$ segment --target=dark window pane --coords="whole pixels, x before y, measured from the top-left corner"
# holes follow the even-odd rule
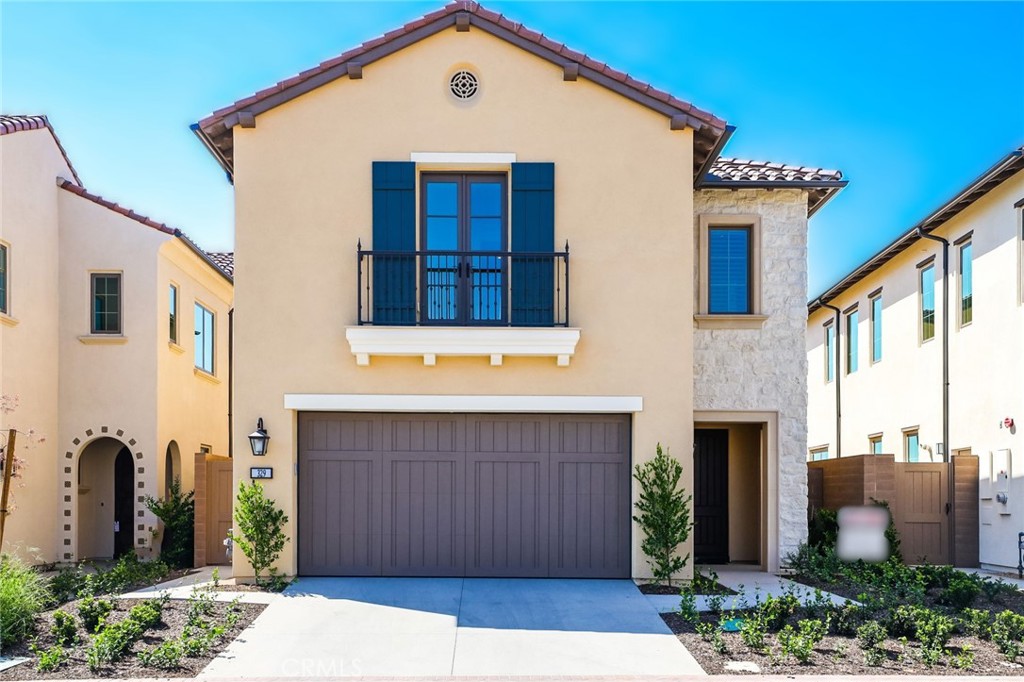
[[[92,324],[91,333],[117,333],[121,332],[120,317],[120,283],[121,279],[119,275],[104,275],[98,274],[92,276],[93,301]]]
[[[0,312],[4,313],[8,313],[8,284],[7,271],[8,249],[6,245],[0,245]]]
[[[709,252],[708,256],[709,286],[708,298],[709,312],[713,314],[750,314],[750,231],[746,228],[709,228]]]

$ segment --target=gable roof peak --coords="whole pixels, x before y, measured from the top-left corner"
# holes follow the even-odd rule
[[[576,75],[591,81],[668,117],[672,131],[688,127],[694,130],[694,170],[698,173],[717,153],[733,128],[712,114],[613,68],[485,7],[469,0],[457,0],[309,69],[215,111],[190,127],[226,171],[230,179],[233,173],[233,128],[237,125],[251,125],[253,117],[337,79],[361,72],[362,67],[453,26],[460,31],[476,28],[512,44],[536,56],[567,68],[572,67]]]

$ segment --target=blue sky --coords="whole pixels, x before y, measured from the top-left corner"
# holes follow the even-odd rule
[[[1024,3],[713,3],[523,2],[495,1],[485,5],[712,112],[738,127],[725,155],[842,169],[851,184],[811,221],[810,294],[824,289],[940,204],[1012,148],[1024,144]],[[17,3],[0,1],[2,31],[0,101],[3,113],[47,113],[88,189],[186,231],[209,250],[232,248],[232,195],[223,173],[187,128],[206,114],[440,6],[443,2],[313,3]]]

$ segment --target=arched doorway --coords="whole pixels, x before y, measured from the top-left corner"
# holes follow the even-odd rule
[[[170,488],[175,479],[180,479],[182,473],[179,448],[176,441],[171,440],[166,449],[164,469],[164,485],[163,487],[165,500],[170,496]]]
[[[134,460],[131,451],[116,438],[104,437],[93,441],[84,448],[78,460],[77,485],[78,559],[118,557],[132,550],[134,543],[134,516],[135,484]]]

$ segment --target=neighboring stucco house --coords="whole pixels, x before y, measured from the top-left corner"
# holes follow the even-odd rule
[[[228,312],[233,298],[231,277],[183,234],[90,193],[83,186],[46,118],[41,116],[0,116],[0,371],[0,393],[18,397],[17,410],[0,417],[0,427],[37,431],[45,440],[32,442],[22,435],[17,451],[24,464],[13,487],[16,509],[7,521],[3,551],[13,550],[31,559],[48,562],[110,557],[133,549],[148,555],[158,523],[143,503],[146,495],[162,496],[172,478],[181,478],[185,490],[192,487],[194,453],[204,448],[223,454],[228,450]]]
[[[943,462],[951,454],[972,453],[980,457],[980,560],[983,567],[1017,568],[1017,533],[1024,530],[1024,447],[1016,423],[1024,417],[1024,308],[1024,262],[1022,222],[1024,207],[1024,147],[1012,151],[943,205],[810,303],[807,336],[810,406],[808,455],[812,460],[864,454],[894,454],[897,462]]]
[[[236,212],[235,442],[243,442],[261,418],[271,438],[267,456],[235,452],[235,484],[257,473],[289,517],[289,541],[278,567],[285,574],[622,577],[650,575],[630,513],[637,494],[630,467],[651,459],[659,442],[684,463],[686,487],[695,492],[695,533],[685,550],[702,562],[747,561],[772,570],[806,535],[806,360],[802,345],[806,316],[807,218],[845,184],[838,172],[719,158],[733,129],[722,120],[473,3],[459,1],[208,116],[192,128],[234,182]],[[242,555],[235,553],[235,576],[252,574]]]

